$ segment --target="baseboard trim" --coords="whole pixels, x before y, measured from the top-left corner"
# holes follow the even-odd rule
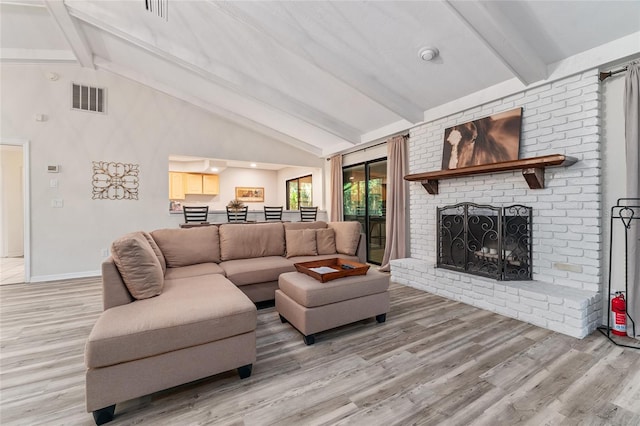
[[[101,270],[95,270],[93,271],[87,271],[71,273],[64,274],[44,275],[36,276],[32,276],[30,281],[31,283],[38,282],[56,281],[69,279],[82,278],[96,277],[101,275]]]

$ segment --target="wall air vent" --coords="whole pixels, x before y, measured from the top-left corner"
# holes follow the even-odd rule
[[[106,108],[105,89],[81,85],[73,83],[72,86],[72,108],[76,110],[89,111],[93,112],[106,113]]]
[[[168,0],[144,0],[146,10],[168,21]]]

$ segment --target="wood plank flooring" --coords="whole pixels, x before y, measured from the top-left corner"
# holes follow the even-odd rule
[[[299,333],[280,321],[273,307],[259,310],[257,334],[258,358],[251,377],[241,381],[233,371],[117,405],[114,425],[500,425],[640,425],[640,351],[616,347],[598,333],[579,340],[393,283],[391,309],[383,325],[371,319],[319,334],[315,346],[305,346]],[[0,286],[0,424],[5,425],[90,425],[94,423],[84,406],[84,342],[101,310],[101,294],[99,278],[43,283]]]

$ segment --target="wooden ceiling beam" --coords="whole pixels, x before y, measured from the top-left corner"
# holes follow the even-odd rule
[[[360,143],[361,131],[343,121],[301,101],[283,92],[221,62],[214,62],[207,70],[185,59],[176,56],[146,41],[133,36],[93,17],[71,8],[70,13],[77,19],[89,25],[141,49],[163,60],[187,70],[209,81],[248,99],[256,100],[271,108],[289,115],[294,118],[339,138],[351,145]]]
[[[425,111],[410,100],[400,95],[385,85],[371,73],[355,68],[349,59],[341,56],[322,45],[296,26],[292,22],[274,14],[269,15],[270,26],[264,24],[265,20],[259,19],[245,11],[242,5],[232,2],[210,2],[210,4],[235,19],[242,24],[250,27],[274,41],[277,45],[345,83],[363,95],[409,122],[416,123],[423,121]],[[295,37],[290,36],[295,33]]]
[[[63,1],[59,0],[44,0],[45,5],[52,17],[63,34],[75,56],[82,67],[94,69],[93,57],[93,53],[82,30],[76,25],[67,8]]]
[[[465,25],[477,35],[484,43],[523,84],[529,85],[538,81],[547,79],[548,75],[547,66],[537,54],[531,45],[522,36],[515,23],[504,15],[500,9],[500,2],[458,1],[445,0],[445,3],[453,13],[457,15]]]

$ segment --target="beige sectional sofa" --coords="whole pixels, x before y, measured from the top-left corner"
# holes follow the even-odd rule
[[[255,332],[257,320],[256,302],[274,299],[280,273],[295,271],[294,263],[304,261],[338,257],[364,262],[366,251],[358,222],[296,222],[292,223],[234,224],[183,229],[166,229],[128,234],[112,243],[112,256],[102,264],[103,301],[104,311],[98,319],[87,341],[85,352],[87,410],[92,413],[97,424],[108,422],[114,417],[115,404],[174,386],[237,368],[241,378],[249,377],[256,355]]]

